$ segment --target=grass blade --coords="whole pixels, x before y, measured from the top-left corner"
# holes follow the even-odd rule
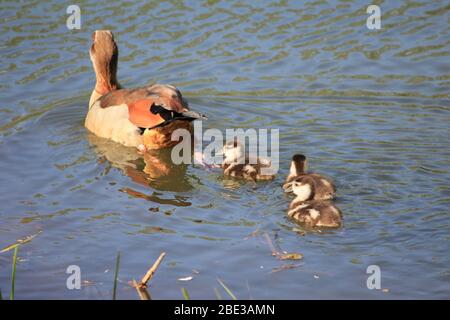
[[[238,299],[236,297],[229,288],[218,278],[217,281],[218,279],[218,281],[227,293],[231,298],[231,299],[236,300]]]
[[[181,289],[183,296],[185,300],[190,300],[190,297],[186,288],[182,287]]]
[[[116,258],[115,272],[114,277],[113,295],[112,299],[115,300],[116,300],[116,296],[117,288],[118,277],[120,262],[120,251],[119,251]]]
[[[12,270],[11,281],[11,285],[10,300],[14,300],[15,282],[16,271],[17,259],[17,255],[19,246],[16,246],[14,249],[13,261]]]
[[[22,244],[23,244],[27,243],[31,241],[40,234],[43,232],[40,230],[35,234],[19,239],[14,243],[10,245],[7,246],[1,250],[0,249],[0,253],[3,253],[11,250]]]

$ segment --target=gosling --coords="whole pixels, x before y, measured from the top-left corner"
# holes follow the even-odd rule
[[[271,169],[271,162],[269,159],[250,154],[246,156],[244,146],[236,140],[227,142],[223,148],[224,159],[221,166],[223,170],[224,175],[228,176],[244,178],[246,180],[256,181],[261,180],[269,180],[273,179],[275,175]]]
[[[318,201],[316,200],[304,201],[304,188],[299,184],[293,184],[292,191],[297,197],[290,203],[287,215],[298,223],[303,224],[309,227],[316,227],[337,228],[342,225],[342,214],[339,208],[329,201]]]

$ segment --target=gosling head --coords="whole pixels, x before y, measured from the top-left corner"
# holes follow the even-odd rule
[[[285,190],[287,192],[293,192],[296,196],[296,200],[299,201],[305,201],[310,200],[314,198],[314,185],[310,180],[306,179],[299,178],[299,179],[294,180],[286,185]]]
[[[238,163],[245,163],[245,149],[243,145],[236,139],[232,140],[234,141],[229,141],[225,144],[223,148],[224,162],[225,164]]]

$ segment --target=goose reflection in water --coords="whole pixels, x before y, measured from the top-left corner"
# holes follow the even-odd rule
[[[169,204],[177,206],[191,206],[190,202],[186,201],[186,197],[177,195],[172,199],[167,199],[163,197],[164,191],[173,192],[185,192],[193,189],[189,175],[187,175],[187,165],[183,164],[177,165],[173,164],[171,157],[171,149],[154,150],[142,155],[133,148],[126,147],[112,141],[98,137],[92,134],[88,134],[88,142],[98,156],[98,162],[107,162],[109,165],[105,168],[104,175],[108,174],[111,168],[118,168],[135,183],[154,189],[153,194],[149,195],[143,193],[132,189],[128,187],[121,188],[120,191],[136,198],[140,198],[161,204]]]

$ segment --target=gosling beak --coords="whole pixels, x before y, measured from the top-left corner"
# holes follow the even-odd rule
[[[288,193],[293,191],[293,182],[289,182],[283,185],[284,192]]]

